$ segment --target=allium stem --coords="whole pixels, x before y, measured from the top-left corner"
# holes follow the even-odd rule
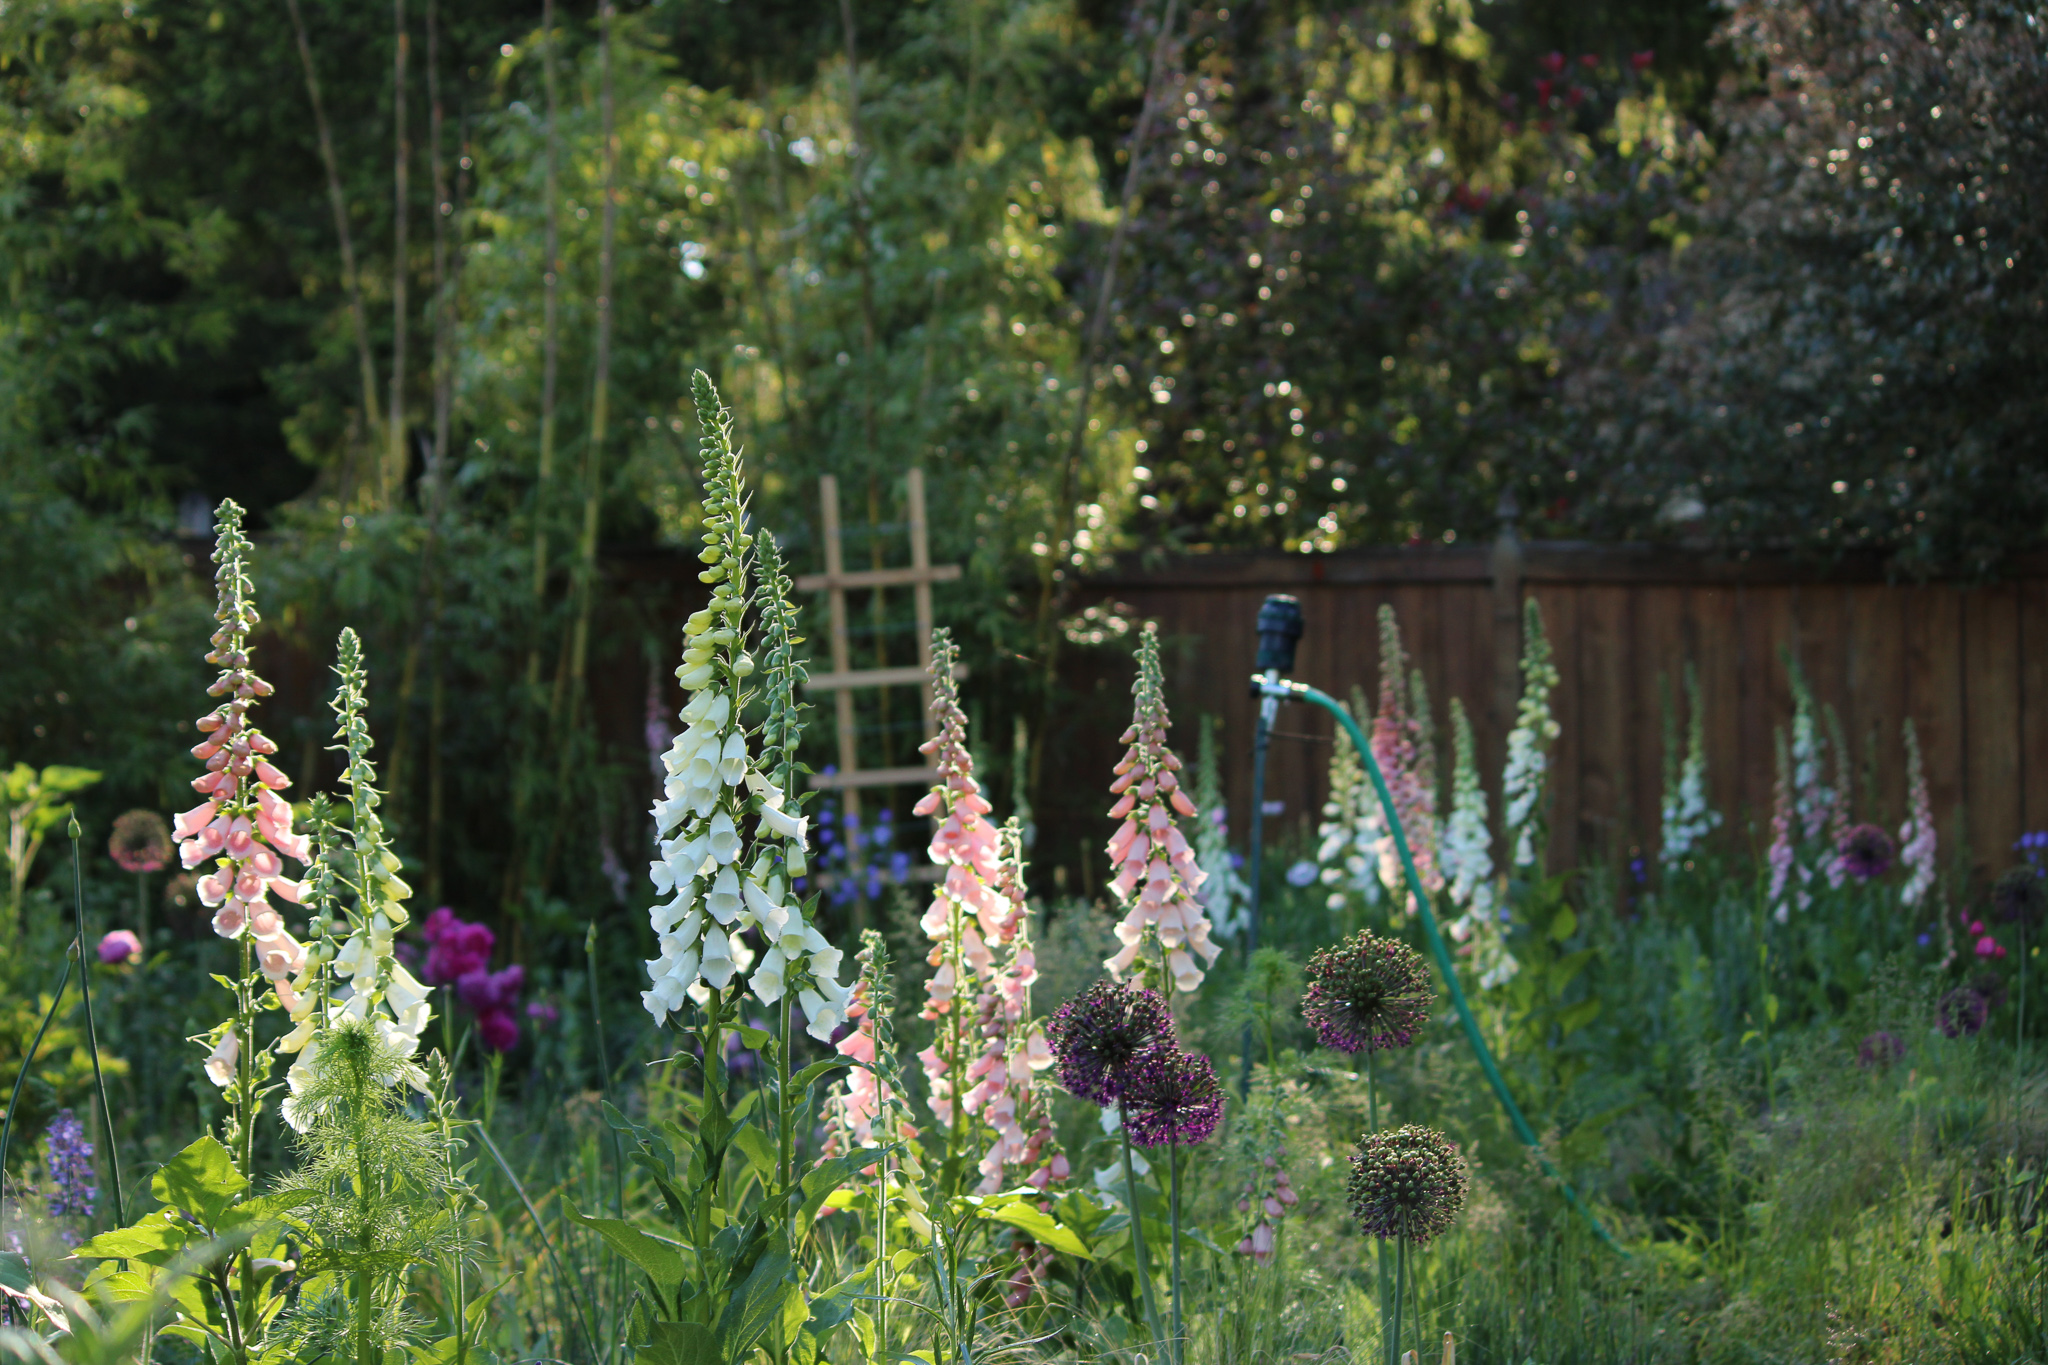
[[[86,1017],[88,1044],[90,1050],[106,1145],[116,1226],[126,1226],[117,1144],[108,1103],[97,1039],[89,985],[89,967],[85,958],[87,939],[82,893],[82,873],[79,849],[80,827],[75,814],[70,819],[68,831],[72,846],[74,867],[74,903],[78,950],[80,957],[81,992]]]
[[[1122,1159],[1132,1228],[1134,1260],[1140,1285],[1143,1305],[1149,1328],[1155,1341],[1159,1341],[1163,1335],[1155,1301],[1144,1234],[1141,1204],[1134,1174],[1128,1129],[1120,1126]]]
[[[1178,1143],[1169,1145],[1169,1193],[1171,1228],[1171,1320],[1173,1337],[1172,1352],[1176,1363],[1184,1360],[1184,1348],[1182,1306],[1182,1288],[1179,1187],[1178,1174]]]

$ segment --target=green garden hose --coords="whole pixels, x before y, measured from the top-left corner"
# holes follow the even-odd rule
[[[1557,1183],[1571,1207],[1581,1214],[1600,1240],[1625,1258],[1629,1253],[1619,1245],[1543,1152],[1536,1135],[1511,1094],[1463,992],[1427,894],[1421,882],[1388,787],[1364,733],[1345,707],[1327,694],[1306,684],[1254,675],[1254,695],[1312,702],[1328,710],[1346,730],[1372,781],[1390,828],[1407,882],[1419,912],[1427,940],[1471,1048],[1518,1138],[1527,1146],[1544,1173]]]

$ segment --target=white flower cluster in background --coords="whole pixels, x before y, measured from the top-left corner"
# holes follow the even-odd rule
[[[1336,732],[1329,776],[1329,794],[1318,830],[1317,860],[1322,884],[1330,889],[1325,904],[1331,912],[1342,912],[1355,895],[1365,908],[1380,904],[1384,891],[1379,872],[1383,846],[1392,845],[1382,806],[1347,731],[1340,726]],[[1355,719],[1365,713],[1363,693],[1355,690],[1348,710]]]
[[[1510,731],[1502,786],[1504,822],[1511,868],[1529,868],[1539,864],[1543,850],[1544,821],[1541,806],[1547,767],[1547,749],[1562,731],[1550,710],[1549,697],[1561,680],[1535,599],[1525,602],[1524,640],[1521,667],[1523,683],[1515,727]]]
[[[1685,677],[1688,718],[1687,749],[1664,793],[1661,812],[1662,826],[1659,858],[1667,869],[1676,867],[1700,848],[1706,838],[1722,824],[1722,815],[1708,804],[1703,711],[1696,676],[1688,665]]]

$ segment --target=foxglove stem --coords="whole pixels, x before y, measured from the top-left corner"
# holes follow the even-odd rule
[[[1169,1145],[1169,1194],[1171,1229],[1171,1322],[1173,1337],[1173,1353],[1176,1363],[1184,1360],[1185,1344],[1183,1336],[1180,1213],[1178,1169],[1179,1165],[1178,1143]]]
[[[90,969],[84,958],[85,945],[87,941],[82,894],[82,873],[78,846],[80,826],[74,813],[69,822],[69,835],[73,850],[76,931],[81,963],[81,991],[86,1019],[88,1040],[106,1144],[116,1222],[117,1227],[126,1225],[117,1146],[106,1094],[89,987]]]

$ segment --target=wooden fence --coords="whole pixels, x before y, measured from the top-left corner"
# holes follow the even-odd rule
[[[1298,595],[1307,622],[1295,676],[1342,696],[1355,684],[1377,695],[1377,609],[1392,604],[1412,658],[1426,676],[1448,766],[1448,698],[1462,697],[1475,726],[1491,807],[1497,818],[1502,757],[1516,690],[1517,605],[1526,593],[1539,603],[1562,677],[1553,705],[1563,731],[1552,754],[1553,867],[1654,854],[1663,775],[1663,685],[1682,701],[1681,674],[1688,662],[1698,670],[1712,798],[1738,838],[1766,838],[1774,775],[1773,734],[1793,713],[1787,656],[1799,660],[1819,701],[1835,707],[1855,758],[1854,814],[1897,830],[1907,799],[1901,724],[1910,715],[1918,728],[1945,858],[1961,833],[1977,871],[1995,873],[2015,859],[2010,847],[2022,831],[2048,828],[2048,560],[2029,560],[1996,586],[1890,585],[1878,560],[1857,558],[1826,569],[1756,558],[1732,562],[1664,549],[1514,542],[1510,536],[1492,547],[1182,558],[1095,576],[1089,590],[1159,621],[1167,640],[1168,696],[1190,752],[1198,713],[1219,715],[1234,758],[1251,742],[1255,611],[1268,592]],[[1318,707],[1284,707],[1272,755],[1267,797],[1284,802],[1280,825],[1314,817],[1322,801],[1332,725]],[[1249,762],[1229,764],[1234,833],[1249,800]]]

